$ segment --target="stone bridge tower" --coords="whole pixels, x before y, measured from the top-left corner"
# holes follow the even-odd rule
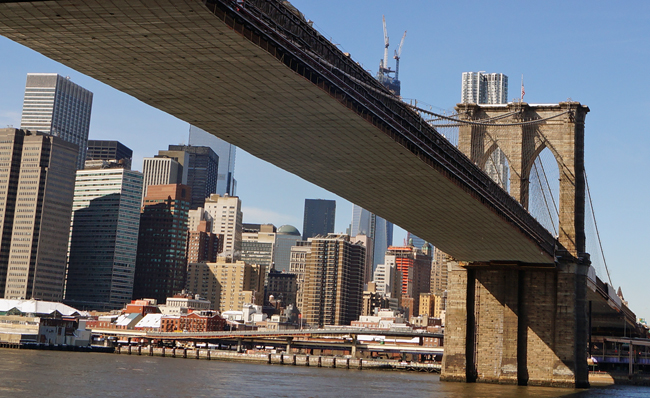
[[[461,124],[459,131],[459,149],[483,169],[494,150],[501,149],[509,162],[510,194],[527,209],[529,204],[529,178],[534,161],[543,149],[547,148],[553,153],[560,171],[559,231],[555,267],[541,267],[537,264],[509,264],[498,259],[490,263],[471,263],[456,259],[450,264],[442,380],[477,381],[525,385],[539,385],[580,387],[588,385],[586,277],[590,258],[585,252],[584,120],[589,108],[574,101],[548,105],[531,105],[524,103],[501,105],[458,104],[456,108]]]

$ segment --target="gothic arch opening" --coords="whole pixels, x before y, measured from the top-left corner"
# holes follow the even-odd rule
[[[535,159],[530,168],[528,176],[529,184],[529,203],[528,208],[530,213],[550,232],[556,236],[558,235],[559,213],[559,198],[560,186],[559,182],[560,176],[558,163],[554,155],[549,148],[544,148]]]
[[[486,155],[485,162],[482,168],[488,176],[506,191],[509,192],[509,186],[510,170],[509,163],[505,154],[498,146],[494,145]]]

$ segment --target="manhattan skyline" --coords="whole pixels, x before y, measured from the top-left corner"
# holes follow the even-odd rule
[[[649,103],[645,94],[649,79],[642,69],[649,57],[647,19],[650,9],[645,3],[637,2],[615,7],[605,3],[595,3],[587,10],[583,5],[555,2],[536,4],[506,3],[496,7],[486,4],[468,9],[461,4],[432,4],[417,1],[401,9],[386,1],[353,3],[336,1],[321,5],[302,0],[293,2],[324,36],[339,44],[367,69],[375,73],[382,50],[381,14],[385,14],[394,49],[401,32],[408,29],[400,66],[403,97],[449,110],[459,101],[461,72],[473,70],[497,70],[512,77],[510,97],[516,97],[518,76],[525,75],[527,103],[547,103],[564,101],[569,97],[590,107],[586,125],[586,167],[600,231],[614,287],[622,286],[624,295],[639,317],[650,317],[650,305],[644,303],[646,284],[642,277],[631,278],[627,275],[643,275],[645,270],[642,242],[648,237],[647,226],[650,220],[643,204],[649,188],[645,183],[649,160],[640,153],[650,141],[640,120]],[[7,58],[21,61],[1,65],[0,126],[19,126],[26,73],[59,73],[95,93],[90,139],[118,140],[134,150],[133,170],[142,170],[142,158],[153,155],[170,144],[187,143],[188,123],[181,121],[5,39],[0,37],[0,47]],[[337,221],[335,231],[343,232],[351,220],[351,203],[240,151],[237,156],[238,195],[242,198],[245,223],[270,222],[276,224],[302,225],[302,204],[305,198],[337,199]],[[481,26],[480,31],[466,31],[465,26]],[[403,237],[396,233],[395,244],[401,244]],[[500,24],[488,24],[493,19],[501,20]],[[478,34],[486,40],[477,44]]]

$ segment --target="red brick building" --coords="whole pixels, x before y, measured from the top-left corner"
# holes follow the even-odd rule
[[[198,313],[194,312],[187,315],[175,316],[166,316],[161,318],[160,332],[205,332],[220,331],[224,330],[226,322],[218,313],[214,312]]]

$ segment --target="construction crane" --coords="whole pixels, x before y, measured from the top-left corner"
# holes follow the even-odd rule
[[[392,70],[388,65],[388,59],[389,37],[387,32],[385,16],[382,15],[384,39],[384,50],[383,59],[380,60],[379,70],[376,76],[377,80],[383,84],[387,88],[395,94],[399,96],[400,94],[400,84],[397,73],[399,65],[399,60],[404,39],[406,32],[405,32],[399,47],[397,51],[395,51],[395,58],[397,62],[396,70]],[[390,76],[395,72],[395,76]]]
[[[386,25],[385,16],[382,16],[383,23],[383,27],[384,39],[385,44],[383,60],[381,61],[380,62],[380,70],[384,70],[389,71],[390,69],[387,64],[388,60],[388,59],[389,37],[387,33],[387,29]]]
[[[400,42],[399,46],[397,50],[395,50],[394,57],[396,61],[395,78],[395,80],[399,81],[398,76],[399,78],[399,63],[404,42],[406,35],[407,32],[405,31]]]

